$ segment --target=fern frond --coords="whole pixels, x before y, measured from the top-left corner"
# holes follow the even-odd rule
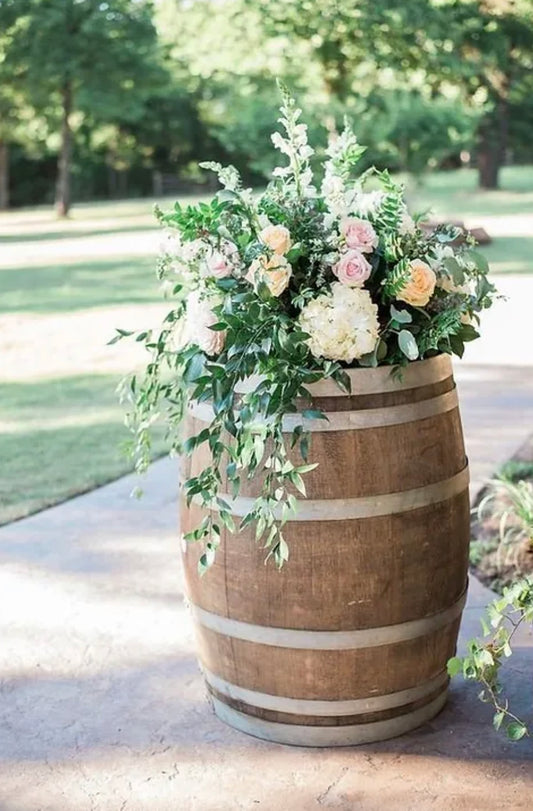
[[[408,259],[404,257],[400,259],[397,263],[387,275],[384,285],[384,292],[390,299],[394,299],[410,278],[410,264]]]

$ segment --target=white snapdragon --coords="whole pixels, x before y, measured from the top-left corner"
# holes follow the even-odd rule
[[[376,190],[368,192],[356,191],[353,196],[350,205],[352,211],[357,213],[358,216],[366,218],[375,216],[381,207],[386,196],[383,192],[382,192]]]
[[[273,133],[271,139],[274,146],[289,158],[289,165],[284,167],[277,167],[273,172],[273,176],[284,179],[286,184],[293,185],[298,197],[316,197],[316,190],[313,185],[312,171],[308,163],[309,159],[315,152],[308,143],[307,124],[297,123],[302,111],[295,107],[294,101],[283,87],[282,90],[284,103],[281,108],[281,115],[279,122],[285,131],[285,136],[278,132]]]
[[[369,291],[354,287],[347,287],[339,283],[333,283],[329,294],[323,294],[306,304],[302,310],[299,320],[301,328],[309,334],[308,345],[313,356],[340,361],[351,362],[373,351],[379,338],[378,307],[373,303]]]

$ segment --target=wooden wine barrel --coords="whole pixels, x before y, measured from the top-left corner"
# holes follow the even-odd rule
[[[297,517],[284,527],[291,557],[280,572],[265,561],[265,550],[255,543],[253,527],[235,535],[224,533],[214,566],[202,579],[197,575],[198,545],[183,544],[186,589],[194,620],[200,661],[216,714],[228,724],[262,739],[305,746],[351,745],[390,738],[414,729],[437,714],[445,704],[448,682],[445,665],[454,652],[466,592],[469,533],[468,469],[450,357],[442,355],[408,365],[400,382],[391,377],[389,368],[351,370],[352,395],[345,395],[335,384],[325,380],[311,387],[316,406],[326,412],[330,420],[308,422],[313,432],[310,459],[320,465],[305,476],[308,498],[301,500]],[[246,481],[237,500],[230,500],[235,516],[246,514],[258,489],[258,481]],[[183,533],[197,524],[203,515],[201,507],[182,504]],[[197,431],[209,415],[198,404],[191,417],[190,430]],[[191,462],[195,471],[206,462],[199,454]],[[292,430],[296,417],[288,416],[287,431]]]

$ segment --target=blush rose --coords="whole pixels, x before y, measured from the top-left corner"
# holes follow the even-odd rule
[[[356,249],[364,253],[371,253],[378,244],[378,237],[371,223],[365,220],[353,217],[348,217],[341,220],[340,231],[346,242],[346,246],[350,249]]]
[[[359,250],[352,249],[343,254],[338,262],[332,268],[335,275],[342,284],[353,287],[362,287],[371,274],[372,267],[367,260]]]

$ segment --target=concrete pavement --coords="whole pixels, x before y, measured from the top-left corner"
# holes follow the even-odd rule
[[[443,809],[530,809],[533,787],[533,743],[527,740],[513,745],[491,730],[491,712],[477,700],[474,686],[454,682],[448,706],[434,721],[408,736],[381,744],[341,750],[316,750],[288,748],[255,740],[224,726],[210,711],[195,659],[191,629],[182,597],[175,506],[176,464],[166,458],[152,467],[141,502],[128,498],[134,482],[132,476],[0,529],[0,811],[250,811],[305,811],[324,808],[375,810]],[[495,365],[490,336],[475,365],[460,362],[456,369],[473,478],[476,486],[517,448],[533,428],[533,371],[524,353],[522,365]],[[524,632],[508,672],[509,694],[519,713],[531,715],[532,636]],[[474,581],[463,623],[463,640],[477,631],[478,615],[492,594]],[[521,293],[531,293],[533,279]]]

